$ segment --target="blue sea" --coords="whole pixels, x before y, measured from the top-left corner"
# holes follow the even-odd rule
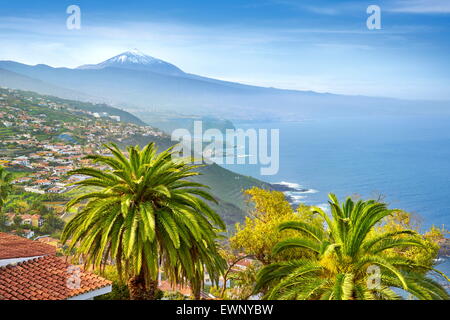
[[[327,206],[327,193],[332,192],[342,199],[347,196],[357,195],[363,198],[370,198],[382,196],[391,208],[400,208],[412,213],[423,231],[433,225],[450,227],[450,117],[414,116],[401,117],[387,116],[383,117],[327,118],[306,120],[291,122],[246,123],[235,123],[236,128],[247,129],[251,128],[280,129],[280,168],[278,174],[271,176],[261,176],[259,165],[226,165],[225,167],[239,173],[253,176],[272,183],[284,183],[300,189],[308,189],[308,192],[294,192],[290,194],[296,201],[312,205]],[[439,267],[450,275],[450,264],[448,260]]]

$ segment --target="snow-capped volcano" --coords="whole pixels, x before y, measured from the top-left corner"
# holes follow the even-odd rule
[[[124,65],[129,64],[139,64],[143,65],[162,64],[167,64],[163,61],[147,55],[134,48],[133,50],[127,51],[107,60],[101,64],[107,65],[110,64],[120,64]]]
[[[180,69],[174,65],[159,59],[150,56],[143,53],[136,49],[132,49],[134,50],[127,51],[98,64],[92,65],[84,65],[77,68],[80,69],[101,69],[109,67],[122,68],[126,69],[150,71],[160,73],[172,75],[180,75],[185,73]]]

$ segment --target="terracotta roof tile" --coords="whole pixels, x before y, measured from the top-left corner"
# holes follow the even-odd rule
[[[176,285],[177,286],[172,285],[169,281],[164,280],[159,282],[158,287],[160,290],[170,292],[178,292],[186,296],[188,296],[191,294],[191,290],[189,286],[187,284],[186,286]]]
[[[36,241],[34,241],[17,236],[9,234],[4,233],[0,233],[0,260],[3,259],[21,258],[48,255],[54,255],[56,252],[56,248],[47,244]]]
[[[0,300],[61,300],[66,299],[111,285],[111,282],[100,277],[92,273],[84,271],[68,264],[62,259],[52,255],[22,262],[16,265],[10,265],[0,268]],[[80,282],[70,282],[71,278],[75,275],[79,275]]]

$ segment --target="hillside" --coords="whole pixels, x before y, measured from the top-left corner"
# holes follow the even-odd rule
[[[96,99],[83,93],[77,92],[77,91],[60,87],[57,85],[47,83],[44,81],[39,80],[17,73],[4,69],[0,69],[0,87],[6,87],[21,90],[37,92],[41,94],[55,96],[63,98],[80,100],[87,101],[95,101]]]
[[[123,147],[138,144],[143,145],[154,141],[162,150],[174,144],[165,133],[151,127],[141,125],[142,121],[127,112],[108,106],[80,102],[39,95],[34,93],[0,88],[0,153],[2,162],[7,164],[8,168],[16,172],[26,172],[30,179],[21,184],[29,192],[46,193],[56,193],[62,196],[71,189],[64,186],[70,181],[66,173],[82,164],[83,155],[102,150],[102,143],[114,142]],[[228,225],[241,221],[245,215],[245,202],[241,190],[255,186],[271,188],[269,184],[252,178],[236,174],[217,165],[211,165],[201,168],[202,175],[194,179],[209,186],[219,202],[216,209]],[[109,112],[101,117],[95,116],[100,112]],[[118,122],[114,115],[120,115],[121,119]],[[51,181],[44,183],[35,181]],[[52,179],[58,182],[52,183]]]

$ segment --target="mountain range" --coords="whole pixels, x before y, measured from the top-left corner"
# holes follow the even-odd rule
[[[154,110],[185,115],[211,116],[235,120],[300,120],[314,117],[364,115],[450,113],[450,102],[400,100],[396,99],[358,96],[351,96],[260,87],[218,80],[187,73],[171,63],[151,57],[135,49],[120,54],[98,64],[84,65],[77,68],[55,68],[42,64],[32,66],[12,61],[0,61],[0,86],[32,91],[64,98],[92,102],[104,102],[133,112],[146,113]]]

